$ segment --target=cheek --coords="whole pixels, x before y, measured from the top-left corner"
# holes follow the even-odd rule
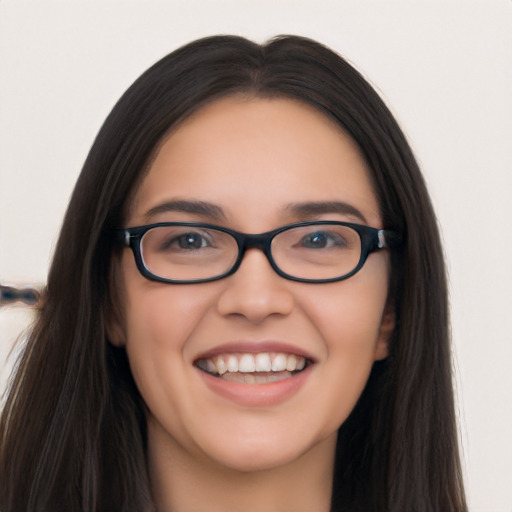
[[[303,305],[304,310],[309,312],[310,322],[315,325],[325,344],[326,354],[321,367],[322,376],[329,385],[317,399],[318,409],[331,411],[330,424],[332,428],[337,428],[349,415],[363,391],[375,360],[380,358],[381,346],[387,342],[381,331],[381,324],[387,298],[387,273],[378,272],[381,278],[376,280],[370,266],[368,272],[359,274],[348,280],[333,284],[325,288],[322,293],[307,298],[308,303]]]
[[[149,289],[145,283],[142,287],[126,291],[129,298],[126,310],[126,349],[132,374],[138,389],[150,413],[164,422],[177,435],[188,436],[179,416],[169,411],[180,411],[185,417],[188,404],[184,404],[179,390],[190,386],[188,366],[190,362],[185,356],[187,345],[207,307],[204,300],[198,301],[197,291],[193,300],[190,292],[166,287],[155,287],[149,282]]]
[[[175,355],[182,356],[187,343],[196,327],[208,309],[209,305],[207,300],[203,295],[199,301],[198,296],[176,288],[171,290],[162,286],[151,289],[144,285],[138,289],[128,294],[131,298],[126,309],[126,347],[132,363],[137,359],[153,359],[155,365],[169,359],[170,364],[176,360]]]
[[[357,294],[355,288],[348,298],[341,298],[339,293],[335,293],[322,305],[317,302],[315,311],[316,317],[315,323],[323,338],[327,354],[321,366],[323,392],[314,398],[319,413],[327,414],[323,432],[326,436],[340,427],[352,412],[366,385],[378,350],[380,334],[380,321],[384,306],[385,298],[368,304],[367,296]]]
[[[166,285],[148,280],[140,275],[131,253],[126,252],[122,261],[125,329],[127,348],[130,349],[130,345],[144,344],[149,351],[159,349],[177,348],[184,344],[190,332],[208,307],[209,299],[205,294],[198,294],[191,286]]]
[[[308,298],[308,305],[303,308],[309,312],[312,323],[318,327],[326,343],[329,353],[341,349],[359,352],[363,355],[369,351],[373,352],[379,340],[382,320],[387,298],[387,279],[376,280],[365,274],[361,273],[348,280],[333,284],[322,293],[320,297]]]
[[[124,342],[128,356],[132,373],[141,394],[149,406],[165,398],[166,388],[173,389],[175,381],[183,377],[183,352],[188,340],[208,307],[208,298],[203,294],[199,294],[190,287],[180,286],[169,286],[147,280],[139,274],[132,257],[123,259],[124,333]],[[167,382],[167,386],[161,385]]]

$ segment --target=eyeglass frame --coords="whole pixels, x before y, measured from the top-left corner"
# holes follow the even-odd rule
[[[233,274],[239,269],[245,254],[248,249],[256,248],[262,251],[273,269],[279,276],[292,281],[314,284],[320,284],[341,281],[351,277],[361,270],[371,253],[384,249],[397,247],[401,241],[400,235],[392,230],[376,228],[360,224],[338,221],[304,221],[290,224],[259,234],[248,234],[213,224],[192,222],[162,222],[125,228],[113,229],[112,234],[114,241],[124,246],[132,249],[137,267],[142,276],[149,280],[169,284],[198,284],[220,280]],[[146,266],[142,254],[141,242],[144,235],[151,229],[165,226],[176,226],[212,229],[228,234],[234,238],[238,247],[238,256],[230,268],[222,274],[208,278],[181,280],[161,277],[151,272]],[[361,252],[359,262],[351,272],[338,277],[322,279],[310,279],[293,276],[280,269],[274,260],[271,250],[271,245],[274,238],[281,233],[292,229],[313,225],[341,225],[352,229],[358,233],[361,241]]]

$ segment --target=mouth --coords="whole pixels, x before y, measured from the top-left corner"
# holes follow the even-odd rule
[[[280,352],[268,352],[248,353],[238,352],[217,354],[211,357],[200,358],[195,362],[195,366],[206,373],[221,380],[246,384],[265,384],[288,379],[304,371],[312,363],[307,358],[297,354]]]

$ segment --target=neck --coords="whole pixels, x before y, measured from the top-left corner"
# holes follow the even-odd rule
[[[158,512],[278,512],[328,512],[330,507],[336,436],[332,436],[316,445],[297,459],[287,464],[258,471],[239,471],[226,467],[206,457],[193,456],[171,441],[164,446],[152,436],[150,428],[148,439],[148,462],[154,497]]]

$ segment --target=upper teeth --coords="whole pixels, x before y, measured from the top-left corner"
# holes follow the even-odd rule
[[[264,352],[255,354],[250,353],[228,354],[217,355],[211,358],[198,360],[197,364],[200,368],[214,374],[222,375],[228,372],[233,373],[237,372],[242,373],[267,372],[298,371],[304,369],[306,362],[305,358],[294,354],[276,353],[267,353]]]

